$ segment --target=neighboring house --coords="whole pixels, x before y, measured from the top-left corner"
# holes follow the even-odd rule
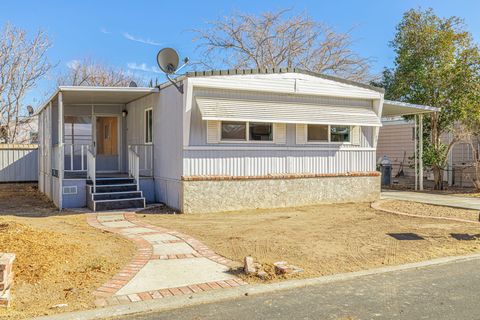
[[[295,206],[337,202],[371,201],[379,197],[380,180],[376,167],[376,142],[383,112],[394,116],[434,110],[406,104],[385,102],[383,89],[354,82],[295,69],[254,69],[186,73],[177,79],[178,88],[168,82],[156,88],[59,87],[39,113],[40,168],[39,189],[51,197],[59,208],[82,207],[86,205],[98,210],[144,205],[144,198],[150,202],[161,202],[187,213]]]
[[[404,183],[413,184],[414,178],[413,158],[415,148],[414,129],[415,125],[413,120],[408,121],[401,118],[396,118],[392,119],[384,119],[382,122],[383,125],[380,130],[379,139],[377,147],[377,162],[382,156],[386,156],[392,161],[392,176],[396,178],[402,170],[404,179],[399,182]],[[448,161],[448,166],[444,173],[444,181],[451,186],[469,187],[473,185],[472,181],[475,176],[475,170],[473,166],[473,151],[471,147],[468,143],[459,142],[455,144],[450,153]],[[425,171],[424,178],[433,181],[433,174],[429,171]],[[445,135],[441,137],[445,144],[449,144],[450,139],[449,135]]]
[[[15,138],[12,144],[36,144],[38,141],[38,116],[34,115],[28,116],[20,117],[19,122],[17,125]],[[8,143],[4,140],[9,140],[4,138],[5,136],[2,137],[1,132],[2,131],[0,128],[0,143]],[[13,126],[4,130],[14,131]]]

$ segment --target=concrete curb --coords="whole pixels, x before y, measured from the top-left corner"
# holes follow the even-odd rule
[[[142,301],[123,305],[100,308],[83,311],[65,313],[49,316],[45,316],[34,318],[40,320],[79,320],[102,319],[121,316],[131,315],[141,313],[157,312],[203,304],[216,302],[238,298],[248,295],[253,295],[323,284],[340,281],[344,281],[362,277],[385,273],[415,269],[451,263],[455,263],[472,260],[480,259],[480,253],[467,255],[441,258],[415,263],[371,269],[362,271],[352,272],[299,280],[291,280],[282,282],[267,284],[248,285],[227,289],[180,296],[168,297],[162,299]]]
[[[458,222],[474,224],[478,225],[479,221],[468,220],[464,219],[456,218],[442,217],[430,216],[426,216],[406,213],[394,210],[381,208],[381,204],[385,201],[392,200],[397,200],[395,199],[382,199],[371,203],[371,208],[388,213],[403,216],[418,218],[429,219]],[[458,209],[460,208],[458,207],[452,207]],[[471,209],[470,209],[462,208],[468,210],[473,210]],[[400,200],[403,201],[408,201],[406,200]],[[414,202],[416,201],[411,201]]]

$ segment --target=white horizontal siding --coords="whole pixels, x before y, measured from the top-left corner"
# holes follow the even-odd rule
[[[337,174],[351,172],[368,172],[375,171],[375,150],[340,150],[335,150],[184,150],[184,176],[222,175],[231,176],[261,176],[271,174],[299,174],[304,173],[327,174]]]

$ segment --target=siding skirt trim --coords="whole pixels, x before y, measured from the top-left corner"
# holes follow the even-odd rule
[[[336,174],[314,174],[310,173],[298,174],[282,174],[258,176],[217,176],[213,175],[203,176],[182,176],[182,181],[214,181],[237,180],[255,180],[278,179],[298,179],[311,178],[334,177],[365,177],[380,176],[380,172],[374,171],[372,172],[351,172]]]

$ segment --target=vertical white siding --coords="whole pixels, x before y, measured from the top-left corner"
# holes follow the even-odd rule
[[[39,176],[38,167],[38,149],[35,147],[24,147],[17,145],[13,146],[3,146],[0,149],[0,182],[14,182],[33,181],[37,181]]]
[[[271,174],[300,174],[304,173],[321,174],[336,174],[352,172],[370,172],[375,171],[375,151],[354,149],[344,150],[290,150],[286,149],[280,150],[253,150],[185,150],[184,155],[184,176],[220,175],[233,176],[263,176]]]

